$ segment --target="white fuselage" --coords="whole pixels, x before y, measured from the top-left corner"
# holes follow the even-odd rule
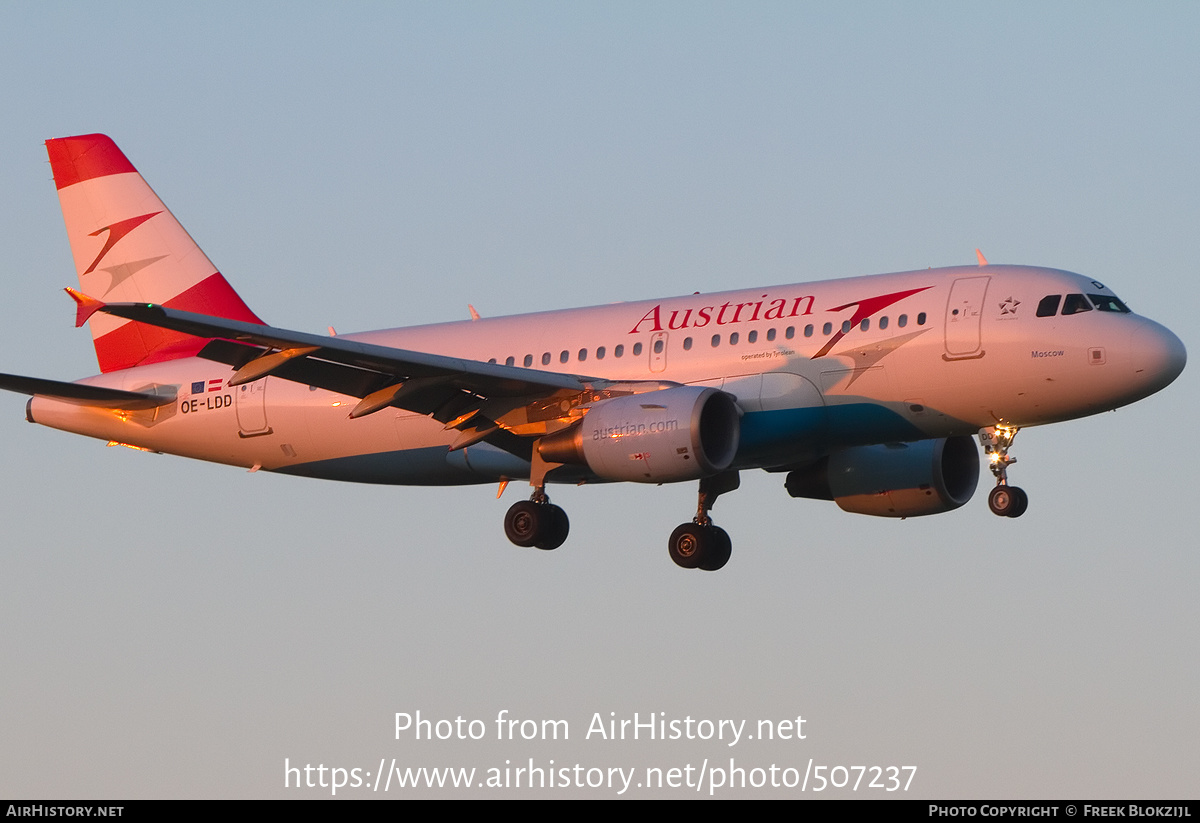
[[[740,447],[733,468],[778,468],[814,459],[840,447],[971,434],[990,425],[1036,425],[1081,417],[1133,402],[1166,386],[1183,368],[1185,354],[1179,339],[1161,325],[1126,311],[1109,289],[1081,275],[1045,268],[994,265],[917,271],[378,331],[345,336],[378,345],[615,380],[652,380],[711,386],[734,395],[742,415]],[[228,388],[229,366],[193,357],[112,372],[80,382],[132,391],[175,390],[175,404],[145,412],[109,411],[38,396],[30,400],[29,417],[37,423],[144,448],[233,465],[353,481],[413,484],[473,483],[529,476],[529,463],[484,442],[449,452],[456,433],[428,417],[394,408],[353,420],[347,415],[355,399],[274,377]],[[1036,315],[1045,298],[1055,295],[1099,295],[1082,311]]]

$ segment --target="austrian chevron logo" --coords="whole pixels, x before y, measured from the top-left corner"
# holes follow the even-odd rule
[[[834,345],[844,337],[848,330],[858,326],[862,321],[871,317],[891,305],[907,297],[925,290],[931,287],[920,287],[852,302],[828,310],[834,312],[843,311],[853,306],[858,307],[844,328],[839,329],[811,359],[815,359],[825,356],[832,349]]]
[[[108,232],[108,236],[100,252],[91,264],[83,274],[89,274],[94,271],[100,262],[117,243],[136,228],[151,218],[162,212],[158,211],[119,221],[109,226],[103,227],[89,234],[90,237],[97,237],[104,232]]]

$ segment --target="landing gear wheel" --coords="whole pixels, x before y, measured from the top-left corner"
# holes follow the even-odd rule
[[[1010,487],[1010,492],[1013,497],[1013,505],[1007,516],[1011,518],[1019,517],[1025,513],[1028,507],[1028,496],[1024,490],[1018,487]]]
[[[569,529],[568,517],[561,507],[547,503],[540,503],[533,501],[518,501],[507,511],[504,524],[506,535],[511,542],[520,547],[535,547],[545,550],[552,550],[562,545],[568,535]]]
[[[719,527],[709,525],[709,529],[712,537],[710,549],[702,559],[698,568],[708,571],[715,571],[720,569],[729,561],[731,554],[731,540],[727,532]]]
[[[565,542],[569,532],[569,521],[565,512],[561,507],[551,504],[542,504],[544,519],[542,533],[533,545],[542,550],[552,550],[557,548]]]
[[[513,544],[523,547],[532,547],[541,535],[542,525],[544,518],[542,511],[545,507],[531,501],[519,501],[510,507],[505,517],[504,526],[506,535]]]
[[[668,548],[671,559],[679,566],[685,568],[695,568],[699,567],[706,553],[706,548],[712,541],[710,534],[704,527],[694,523],[685,523],[676,528],[670,538]]]
[[[693,522],[680,525],[671,535],[668,548],[672,560],[682,568],[697,568],[709,571],[719,570],[727,563],[731,555],[731,541],[727,533],[721,528],[711,525],[701,525]]]
[[[1013,517],[1018,517],[1025,513],[1028,506],[1028,497],[1022,488],[1003,485],[998,485],[989,493],[988,504],[992,512],[998,516]]]

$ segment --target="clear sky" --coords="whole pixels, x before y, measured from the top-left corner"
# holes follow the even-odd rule
[[[729,764],[745,767],[918,766],[908,797],[1193,797],[1200,766],[1200,667],[1189,427],[1199,402],[1195,364],[1163,393],[1118,412],[1020,434],[1012,476],[1032,497],[1024,518],[1000,521],[988,512],[984,494],[954,513],[899,522],[849,515],[826,503],[789,499],[778,475],[750,472],[713,513],[734,538],[734,558],[720,574],[683,573],[667,559],[666,535],[695,510],[695,484],[566,488],[554,493],[573,521],[570,541],[553,554],[513,548],[500,523],[522,490],[381,488],[296,479],[144,454],[26,424],[21,395],[1,396],[0,797],[325,797],[329,789],[284,790],[285,763],[377,771],[381,758],[405,766],[596,768]],[[0,11],[0,292],[9,310],[0,330],[0,371],[70,380],[95,372],[94,352],[61,288],[76,281],[42,141],[91,131],[110,133],[254,310],[270,323],[311,332],[346,331],[466,318],[468,302],[489,315],[973,262],[976,246],[994,263],[1042,264],[1090,274],[1196,349],[1200,7],[1195,4],[643,3],[83,4],[6,2]],[[585,740],[592,716],[804,720],[804,741]],[[395,713],[486,721],[485,741],[396,740]],[[513,718],[568,720],[569,741],[496,741],[494,718],[503,709]],[[604,788],[536,790],[532,796],[614,796]]]

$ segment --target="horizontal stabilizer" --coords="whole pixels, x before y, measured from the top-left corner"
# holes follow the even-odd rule
[[[76,328],[82,327],[95,312],[104,305],[104,303],[80,292],[72,288],[68,287],[63,290],[76,302],[77,306]]]
[[[145,410],[171,404],[175,401],[175,394],[156,394],[126,391],[83,384],[4,374],[0,374],[0,388],[22,394],[43,396],[78,405],[112,409],[135,410]]]

